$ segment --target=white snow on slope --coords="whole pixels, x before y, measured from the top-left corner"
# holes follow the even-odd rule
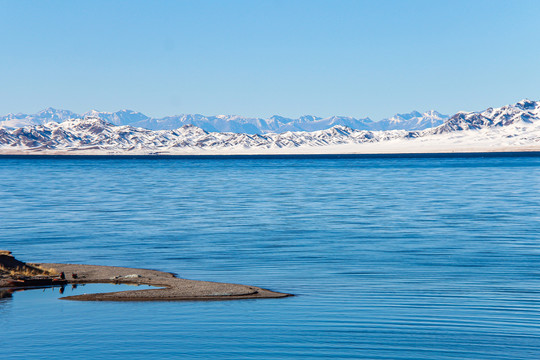
[[[524,100],[514,104],[477,113],[458,113],[438,127],[417,131],[394,130],[390,131],[378,131],[356,130],[340,125],[328,129],[309,132],[289,132],[260,135],[225,132],[208,132],[192,125],[186,125],[174,130],[162,130],[156,131],[124,125],[116,126],[99,118],[91,117],[70,120],[59,123],[54,122],[15,129],[0,129],[0,153],[54,153],[107,154],[286,154],[345,153],[405,153],[428,152],[511,151],[540,151],[540,102]]]

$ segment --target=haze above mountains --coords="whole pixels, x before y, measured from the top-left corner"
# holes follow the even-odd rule
[[[229,115],[206,116],[198,114],[189,114],[170,116],[162,118],[151,118],[141,113],[130,110],[122,110],[115,112],[101,112],[93,110],[83,114],[79,114],[66,110],[48,108],[35,114],[9,114],[0,117],[0,127],[12,129],[26,126],[41,125],[51,122],[61,122],[72,119],[89,117],[98,118],[117,126],[127,125],[152,130],[171,130],[179,128],[185,125],[193,125],[209,132],[227,132],[251,134],[281,133],[289,131],[311,131],[324,130],[339,125],[348,127],[352,129],[376,131],[383,130],[422,130],[440,125],[450,117],[434,111],[422,113],[415,111],[403,114],[397,114],[392,117],[378,121],[374,121],[369,118],[357,118],[341,116],[335,116],[324,118],[308,115],[295,119],[275,115],[269,118],[254,118]]]

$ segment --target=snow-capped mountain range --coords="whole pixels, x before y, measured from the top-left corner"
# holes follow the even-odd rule
[[[118,154],[269,154],[302,153],[375,153],[500,151],[540,151],[540,101],[523,100],[518,103],[497,108],[490,108],[481,112],[460,112],[438,126],[422,130],[392,130],[382,131],[360,130],[341,125],[337,125],[329,129],[306,132],[269,133],[264,135],[227,132],[208,132],[193,125],[186,125],[173,130],[152,130],[125,125],[115,125],[101,118],[90,115],[82,118],[12,129],[0,128],[0,153],[8,154],[27,153]]]
[[[206,116],[198,114],[193,114],[170,116],[162,118],[151,118],[141,113],[130,110],[122,110],[115,112],[101,112],[93,110],[83,114],[77,114],[70,111],[49,108],[34,114],[10,114],[0,117],[0,127],[9,128],[16,128],[35,125],[42,125],[52,121],[59,122],[79,118],[99,118],[114,125],[128,125],[153,130],[172,130],[187,125],[194,125],[208,132],[230,132],[251,134],[282,133],[288,131],[308,131],[325,130],[337,125],[345,126],[359,130],[421,130],[442,124],[449,116],[433,111],[422,113],[416,111],[406,114],[398,114],[390,118],[375,122],[368,118],[357,118],[341,116],[335,116],[324,118],[308,115],[295,119],[283,117],[275,115],[269,118],[253,118],[229,115]]]

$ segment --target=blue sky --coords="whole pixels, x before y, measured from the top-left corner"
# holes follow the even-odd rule
[[[229,114],[266,117],[275,114],[294,117],[305,114],[324,116],[341,115],[379,119],[400,112],[435,109],[448,114],[463,110],[477,110],[515,102],[523,98],[540,99],[540,1],[359,1],[233,1],[96,1],[0,1],[0,114],[15,112],[33,113],[49,106],[83,112],[92,109],[111,111],[127,108],[158,116],[186,113]]]

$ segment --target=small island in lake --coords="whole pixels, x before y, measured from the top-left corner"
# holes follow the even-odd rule
[[[194,300],[225,300],[292,297],[292,294],[276,292],[253,286],[225,283],[189,280],[178,278],[172,273],[153,270],[108,266],[71,264],[45,263],[25,263],[14,258],[10,251],[0,251],[0,290],[9,290],[70,284],[101,283],[148,285],[159,287],[155,289],[126,291],[107,293],[85,294],[61,298],[68,300],[103,301],[165,301]]]

